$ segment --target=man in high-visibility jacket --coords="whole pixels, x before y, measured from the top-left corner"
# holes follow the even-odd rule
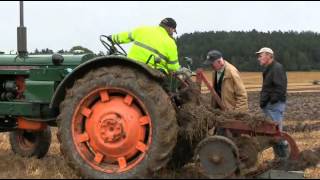
[[[139,27],[130,32],[124,32],[117,34],[112,35],[112,41],[120,44],[132,42],[134,43],[129,52],[128,57],[134,60],[147,64],[151,67],[159,70],[167,74],[169,74],[177,71],[181,68],[178,59],[178,55],[176,43],[173,37],[173,33],[176,32],[176,23],[174,19],[170,18],[165,18],[160,22],[159,26],[147,26]]]

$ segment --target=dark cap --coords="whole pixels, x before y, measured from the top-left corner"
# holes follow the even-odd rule
[[[208,52],[207,57],[203,64],[205,65],[209,65],[211,64],[216,60],[221,58],[222,57],[222,53],[220,51],[216,50],[212,50]]]
[[[160,25],[164,25],[168,27],[170,27],[176,29],[177,24],[175,20],[172,18],[166,17],[168,18],[163,19],[160,23]]]

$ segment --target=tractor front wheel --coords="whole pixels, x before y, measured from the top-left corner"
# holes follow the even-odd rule
[[[23,157],[35,157],[40,158],[44,157],[47,153],[49,149],[51,142],[51,131],[49,126],[45,130],[41,131],[37,131],[17,130],[9,133],[9,139],[11,146],[13,152]]]

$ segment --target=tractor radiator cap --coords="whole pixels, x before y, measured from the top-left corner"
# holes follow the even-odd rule
[[[61,65],[63,63],[64,59],[64,57],[62,55],[58,54],[53,54],[52,57],[52,63],[55,65]]]

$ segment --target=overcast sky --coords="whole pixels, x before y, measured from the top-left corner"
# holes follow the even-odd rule
[[[277,30],[286,31],[292,30],[297,31],[309,31],[320,32],[320,2],[266,2],[260,1],[256,2],[252,1],[244,2],[211,2],[189,1],[185,2],[181,1],[176,2],[172,1],[142,2],[135,1],[82,2],[54,2],[29,1],[24,2],[25,20],[25,26],[27,27],[28,41],[28,50],[33,52],[36,47],[37,49],[49,48],[55,51],[62,49],[69,50],[72,46],[81,45],[95,51],[93,52],[105,51],[99,40],[99,35],[104,34],[108,35],[115,33],[129,30],[141,25],[156,25],[165,17],[172,17],[177,21],[178,25],[177,30],[179,35],[196,31],[249,31],[253,29],[264,32]],[[10,2],[0,1],[0,51],[4,51],[7,53],[11,50],[16,50],[16,29],[19,24],[19,2]]]

